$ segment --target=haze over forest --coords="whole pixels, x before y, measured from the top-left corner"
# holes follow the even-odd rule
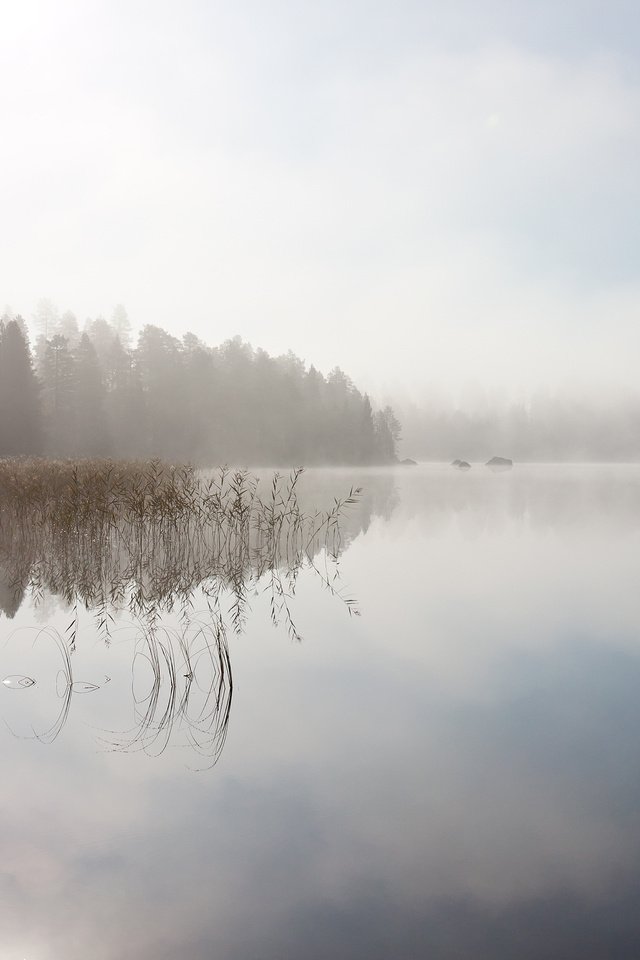
[[[61,314],[50,301],[41,300],[29,326],[22,316],[6,309],[0,320],[0,455],[162,457],[205,464],[240,463],[253,465],[332,464],[372,465],[397,463],[399,452],[426,460],[450,460],[458,456],[483,461],[497,449],[519,460],[566,461],[640,461],[640,398],[630,393],[587,399],[565,390],[542,391],[518,402],[490,395],[478,385],[460,405],[433,393],[427,402],[376,406],[339,366],[326,375],[291,352],[276,358],[236,336],[215,347],[189,333],[178,339],[156,325],[146,325],[135,338],[125,307],[117,306],[109,321],[100,316],[81,325],[71,311]]]
[[[627,0],[602,5],[582,0],[531,3],[526,0],[374,3],[208,2],[117,4],[94,0],[25,0],[0,10],[0,72],[3,143],[0,159],[3,222],[12,225],[0,235],[0,311],[7,303],[33,327],[43,296],[76,314],[80,330],[124,302],[136,333],[155,326],[182,344],[189,333],[213,348],[240,338],[274,358],[293,354],[326,377],[340,367],[378,411],[390,404],[404,431],[400,455],[430,458],[486,457],[499,450],[520,459],[637,459],[640,400],[636,370],[640,346],[640,283],[636,255],[640,217],[640,40],[636,5]]]
[[[385,464],[395,462],[399,425],[390,406],[374,411],[369,400],[338,367],[326,377],[290,352],[276,359],[236,337],[214,348],[189,333],[180,340],[155,325],[144,326],[134,347],[126,309],[117,307],[110,322],[101,317],[86,323],[82,332],[73,313],[59,314],[49,302],[41,302],[37,318],[38,333],[32,355],[27,325],[21,316],[7,313],[0,319],[0,456],[101,457],[139,458],[154,457],[212,465],[225,463],[259,465],[330,464]]]

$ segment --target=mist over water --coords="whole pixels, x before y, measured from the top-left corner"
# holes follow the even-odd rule
[[[464,403],[432,395],[420,403],[402,401],[395,407],[402,423],[402,450],[415,457],[432,461],[451,460],[458,457],[484,462],[497,451],[507,451],[508,456],[522,462],[638,462],[640,458],[640,395],[631,391],[591,390],[565,387],[554,391],[537,392],[520,398],[517,402],[504,396],[490,401],[484,391],[476,390]]]
[[[600,4],[574,0],[366,0],[105,3],[100,0],[24,0],[0,5],[0,756],[0,952],[2,960],[634,960],[640,958],[639,556],[640,548],[640,274],[638,268],[640,120],[640,10],[629,0]]]
[[[59,653],[43,637],[34,648],[13,631],[36,628],[43,615],[26,600],[3,630],[7,671],[37,677],[37,685],[19,690],[0,687],[0,709],[11,730],[2,735],[5,762],[12,773],[3,792],[4,922],[7,957],[110,956],[278,958],[464,956],[634,957],[638,939],[636,819],[640,779],[636,748],[639,616],[634,570],[640,538],[640,472],[635,466],[520,466],[496,475],[482,466],[461,474],[445,464],[393,470],[310,471],[301,479],[300,502],[327,503],[347,479],[367,492],[343,519],[338,580],[362,614],[353,618],[310,569],[299,573],[291,606],[301,641],[270,625],[270,591],[252,590],[243,635],[227,638],[234,698],[224,747],[214,768],[200,771],[182,723],[162,753],[114,750],[112,731],[124,730],[153,678],[147,662],[136,657],[136,633],[120,618],[111,645],[104,644],[90,610],[82,614],[72,660],[74,676],[99,688],[73,694],[66,724],[52,744],[32,737],[55,700]],[[64,632],[70,609],[48,606],[45,623]],[[161,620],[167,631],[180,629],[178,609]]]

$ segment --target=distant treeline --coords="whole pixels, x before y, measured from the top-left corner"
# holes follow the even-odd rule
[[[429,409],[409,407],[399,409],[403,427],[403,447],[410,455],[426,460],[449,461],[457,457],[469,460],[484,461],[496,454],[522,461],[640,461],[640,396],[596,401],[559,391],[552,394],[534,395],[525,403],[464,410],[432,404]]]
[[[76,318],[68,313],[61,317],[45,303],[35,321],[38,331],[32,353],[26,324],[20,316],[5,315],[0,321],[0,456],[41,455],[56,457],[154,457],[209,465],[225,463],[256,465],[394,463],[400,427],[390,407],[374,411],[367,395],[361,393],[338,367],[326,377],[291,353],[276,358],[236,338],[212,348],[190,333],[179,339],[157,326],[145,325],[135,346],[131,344],[129,323],[124,308],[117,308],[110,322],[102,318],[88,321],[81,333]]]

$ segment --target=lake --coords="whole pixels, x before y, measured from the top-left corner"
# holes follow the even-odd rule
[[[212,626],[205,596],[192,593],[189,610],[145,611],[155,639],[127,611],[75,610],[63,599],[68,556],[56,556],[52,575],[16,601],[7,564],[0,570],[0,700],[3,787],[0,803],[0,932],[3,960],[328,960],[597,960],[640,956],[640,641],[640,466],[520,465],[498,474],[476,464],[467,474],[436,464],[412,468],[308,471],[301,479],[301,499],[323,506],[361,485],[358,501],[346,508],[333,549],[314,552],[313,565],[282,573],[276,593],[269,574],[249,583],[237,631]],[[223,592],[220,606],[233,619],[232,597]]]

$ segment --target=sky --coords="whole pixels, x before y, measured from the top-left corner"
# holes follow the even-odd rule
[[[268,0],[20,0],[0,2],[0,301],[29,319],[44,296],[83,321],[124,304],[135,329],[154,322],[178,336],[190,330],[212,345],[237,334],[276,355],[290,349],[325,372],[338,364],[374,395],[428,396],[435,390],[468,391],[470,384],[515,395],[572,383],[586,388],[635,389],[640,342],[640,9],[636,2],[577,0],[380,0]]]

